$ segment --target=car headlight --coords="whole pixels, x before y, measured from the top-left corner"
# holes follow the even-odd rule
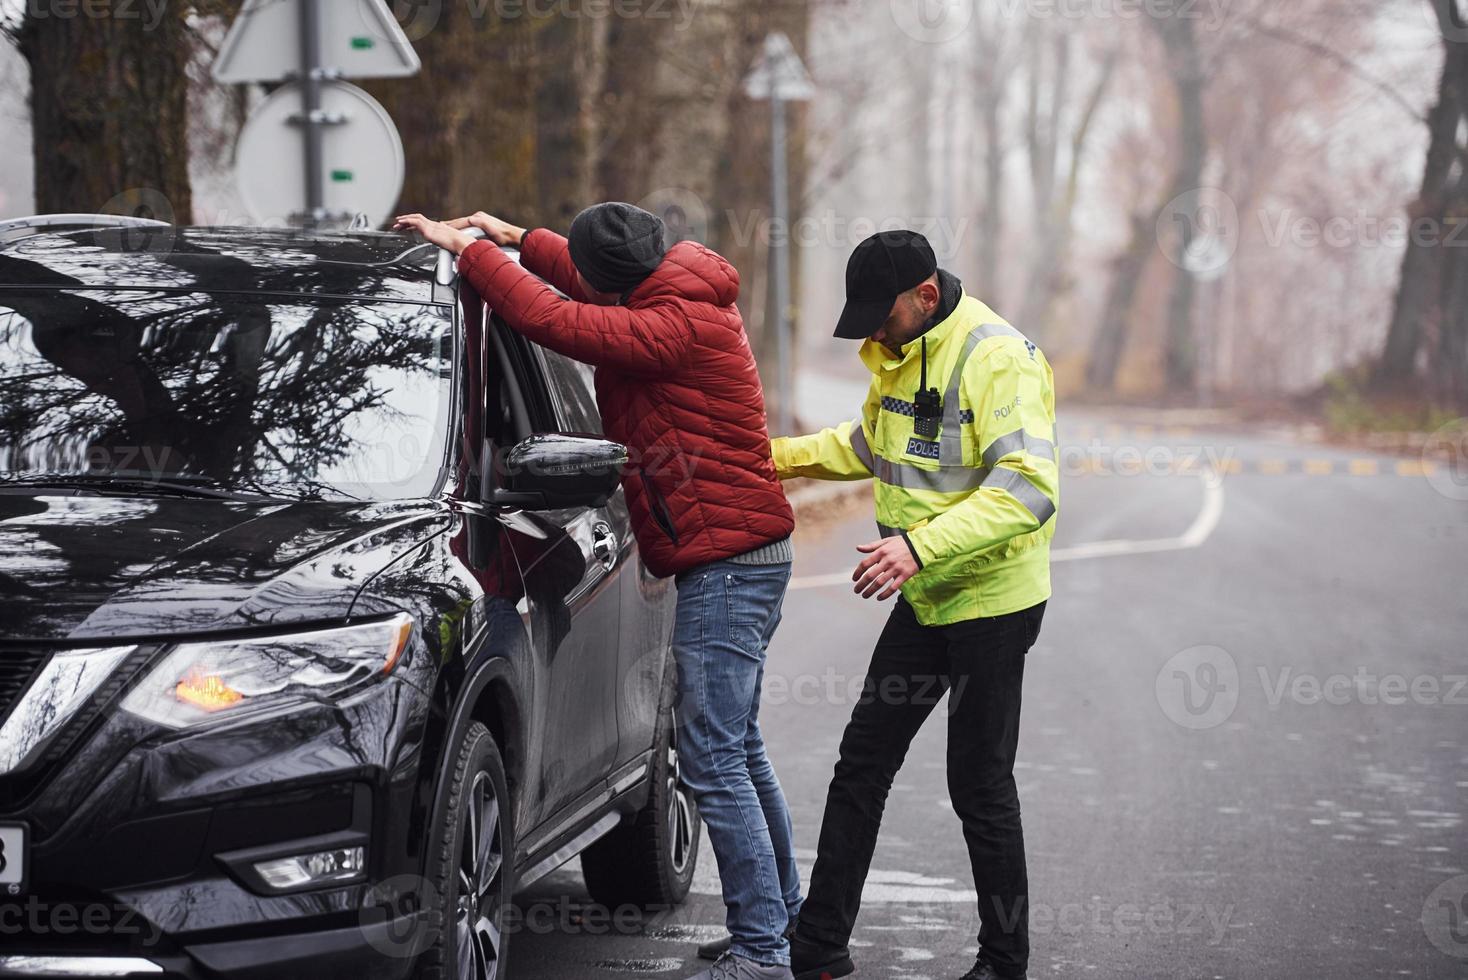
[[[232,718],[295,703],[339,698],[392,671],[406,649],[414,621],[405,613],[391,619],[347,627],[274,636],[186,643],[173,648],[122,701],[125,711],[169,728],[183,728],[217,719]]]

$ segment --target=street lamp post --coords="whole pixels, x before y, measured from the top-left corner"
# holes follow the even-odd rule
[[[814,88],[808,73],[787,36],[775,31],[767,37],[762,55],[745,80],[745,91],[753,100],[768,99],[771,104],[771,217],[770,260],[777,349],[779,394],[778,399],[777,434],[788,435],[793,431],[793,403],[794,399],[793,356],[790,317],[790,281],[787,125],[785,103],[792,101],[807,101],[814,96]]]

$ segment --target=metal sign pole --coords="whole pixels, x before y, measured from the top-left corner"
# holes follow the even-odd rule
[[[786,226],[788,210],[788,172],[785,101],[778,92],[771,92],[772,193],[771,256],[774,274],[774,303],[779,382],[778,435],[787,436],[793,434],[793,408],[794,390],[789,311],[790,275],[789,230]]]
[[[322,170],[323,148],[323,121],[321,107],[321,19],[320,0],[298,0],[300,17],[301,68],[306,206],[303,222],[306,230],[313,230],[324,213],[324,175]]]
[[[771,233],[769,251],[774,321],[770,326],[775,330],[777,343],[779,400],[777,435],[789,435],[793,432],[794,384],[792,325],[790,319],[791,298],[790,267],[789,189],[786,102],[807,101],[814,96],[814,85],[793,46],[784,34],[775,32],[767,36],[762,56],[745,79],[745,93],[753,99],[769,99],[771,104]]]

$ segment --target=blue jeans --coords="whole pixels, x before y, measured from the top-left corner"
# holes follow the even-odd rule
[[[679,753],[684,779],[696,797],[717,860],[734,954],[765,965],[789,965],[790,959],[785,930],[802,905],[790,814],[760,733],[758,719],[766,649],[781,618],[781,608],[791,573],[791,564],[747,565],[721,561],[692,568],[677,578],[678,602],[673,644],[679,675]]]

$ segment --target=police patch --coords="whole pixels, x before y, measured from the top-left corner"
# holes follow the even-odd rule
[[[910,438],[907,448],[907,454],[934,461],[940,460],[939,443],[915,438]]]

